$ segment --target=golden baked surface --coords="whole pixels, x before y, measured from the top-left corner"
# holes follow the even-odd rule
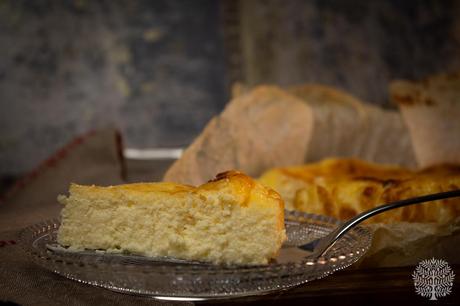
[[[215,179],[198,187],[168,183],[140,183],[106,187],[71,185],[69,197],[59,197],[59,201],[65,206],[62,212],[62,224],[58,233],[58,242],[62,245],[78,250],[87,249],[102,249],[111,252],[128,252],[150,256],[165,256],[193,260],[232,264],[267,264],[271,258],[275,258],[282,244],[286,238],[284,226],[284,203],[276,192],[259,184],[244,174],[236,171],[230,171],[218,175]]]
[[[313,213],[333,216],[343,220],[351,218],[359,213],[385,203],[416,196],[432,193],[452,190],[460,188],[460,166],[448,165],[442,165],[415,172],[401,167],[374,164],[352,159],[328,159],[323,161],[306,165],[272,169],[261,176],[259,182],[274,189],[280,193],[284,200],[287,209],[293,209]],[[413,205],[389,211],[371,218],[368,222],[393,222],[398,221],[421,222],[447,222],[460,215],[460,199],[455,198],[419,205]]]

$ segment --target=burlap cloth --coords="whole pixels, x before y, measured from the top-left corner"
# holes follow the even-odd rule
[[[1,199],[0,206],[0,303],[9,302],[24,305],[144,305],[192,304],[161,301],[148,298],[126,295],[72,281],[51,272],[35,264],[22,248],[18,238],[21,228],[58,216],[61,208],[56,200],[56,195],[66,193],[70,182],[85,184],[109,185],[123,182],[124,172],[124,166],[121,150],[121,143],[119,135],[113,130],[108,129],[96,132],[92,132],[77,138],[46,161],[34,171],[20,181]]]

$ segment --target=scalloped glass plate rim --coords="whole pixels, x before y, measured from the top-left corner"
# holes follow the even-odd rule
[[[258,290],[252,290],[233,292],[210,292],[209,294],[181,293],[173,294],[169,291],[165,294],[148,288],[144,290],[129,288],[125,286],[120,287],[109,284],[109,281],[97,281],[75,277],[71,274],[62,272],[64,269],[59,269],[60,265],[76,264],[81,266],[88,263],[77,260],[72,263],[73,256],[68,256],[52,254],[33,245],[36,240],[57,230],[59,223],[59,218],[34,224],[24,229],[20,234],[21,244],[26,252],[30,254],[40,265],[56,273],[77,281],[124,293],[155,297],[165,299],[181,299],[196,300],[213,298],[225,298],[264,294],[293,287],[314,279],[318,279],[349,266],[355,262],[369,249],[372,237],[370,231],[364,227],[357,226],[349,233],[356,235],[360,239],[356,241],[356,246],[352,248],[352,252],[344,253],[335,253],[332,249],[325,257],[318,260],[307,259],[290,263],[276,263],[265,266],[239,266],[205,265],[167,265],[154,267],[156,274],[173,273],[175,277],[195,275],[215,276],[221,272],[228,275],[229,272],[244,275],[260,273],[260,281],[263,286],[265,281],[272,280],[268,274],[275,279],[287,271],[294,274],[285,275],[292,278],[292,283],[286,282],[278,286],[272,285],[274,289]],[[341,222],[331,217],[324,216],[294,211],[286,211],[285,218],[287,225],[291,223],[310,225],[322,230],[330,230]],[[119,269],[121,267],[97,261],[92,262],[90,258],[89,263],[97,269],[107,268],[112,269]],[[128,272],[143,273],[139,266],[123,265],[122,270]],[[50,267],[50,261],[58,267]],[[150,272],[153,267],[148,267]],[[256,284],[251,284],[253,288]]]

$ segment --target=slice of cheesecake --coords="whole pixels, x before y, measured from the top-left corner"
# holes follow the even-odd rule
[[[277,255],[282,244],[286,238],[284,224],[284,203],[276,192],[256,182],[246,175],[236,171],[230,171],[218,175],[215,179],[198,187],[165,182],[159,183],[140,183],[106,187],[71,185],[69,197],[61,196],[57,199],[64,205],[61,215],[61,225],[58,232],[58,243],[73,250],[100,249],[110,252],[126,252],[155,257],[165,256],[182,259],[217,263],[251,265],[266,264]]]

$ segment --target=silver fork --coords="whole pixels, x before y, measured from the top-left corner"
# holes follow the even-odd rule
[[[450,198],[460,196],[460,189],[451,191],[432,194],[402,200],[393,202],[376,207],[370,210],[366,211],[347,221],[335,229],[328,235],[312,241],[306,244],[297,247],[305,250],[313,252],[307,257],[312,258],[318,258],[323,256],[326,252],[330,250],[335,243],[347,232],[352,228],[363,221],[373,216],[389,210],[409,205]]]

